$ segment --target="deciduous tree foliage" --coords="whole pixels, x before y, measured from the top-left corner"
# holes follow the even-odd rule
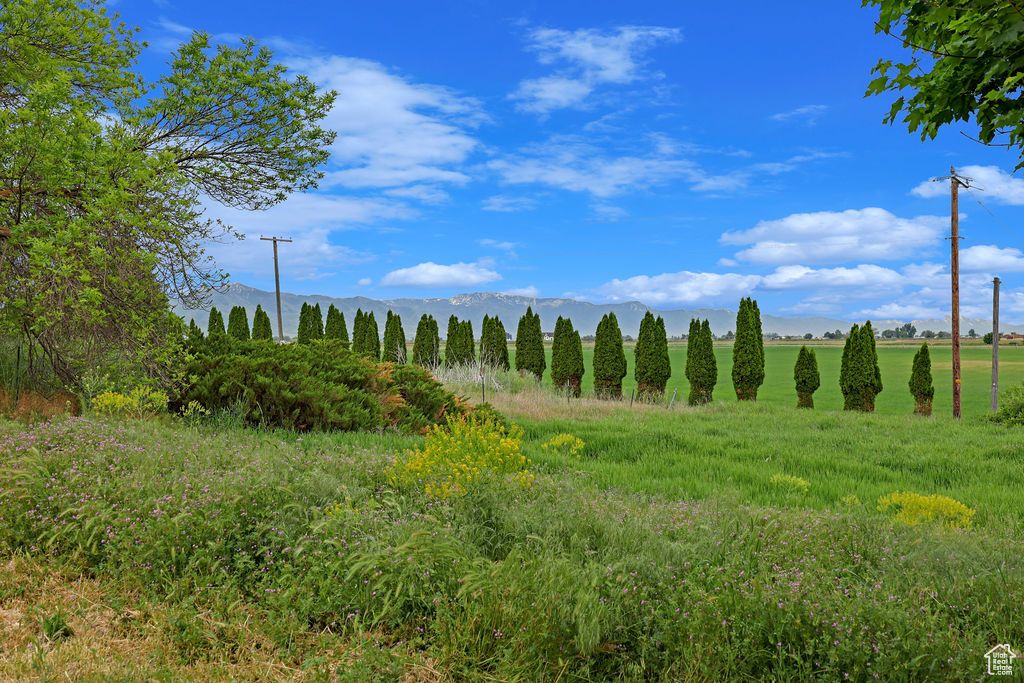
[[[516,358],[515,359],[517,371],[524,375],[528,373],[540,381],[546,368],[546,362],[543,339],[539,314],[532,313],[532,308],[528,307],[527,311],[520,319],[518,324],[515,345]]]
[[[671,371],[664,320],[660,316],[656,317],[648,310],[641,322],[635,349],[635,378],[637,385],[638,396],[645,400],[655,400],[664,394],[666,384],[671,375]]]
[[[797,407],[814,408],[813,394],[820,386],[820,378],[815,351],[804,346],[800,348],[794,368],[794,380],[798,398]]]
[[[250,339],[250,332],[248,322],[247,313],[244,307],[240,306],[233,306],[229,314],[227,333],[234,338],[243,341]]]
[[[614,312],[604,314],[596,329],[593,364],[595,394],[600,398],[622,398],[622,382],[627,373],[627,364],[624,352],[621,331]]]
[[[407,354],[406,339],[400,316],[389,310],[387,313],[382,350],[383,355],[381,360],[403,364],[407,361]]]
[[[203,252],[204,243],[231,230],[204,217],[202,202],[211,200],[241,209],[264,209],[285,199],[288,194],[316,187],[334,134],[317,126],[332,106],[333,93],[318,93],[315,84],[275,63],[271,53],[247,38],[235,46],[214,46],[208,34],[197,33],[170,55],[168,73],[151,82],[142,77],[135,66],[143,46],[129,29],[92,0],[22,0],[0,4],[0,231],[9,236],[0,243],[0,332],[24,334],[41,345],[60,379],[77,386],[81,373],[115,353],[126,354],[166,379],[184,324],[170,313],[169,299],[200,308],[207,293],[225,277]]]
[[[922,343],[921,348],[914,354],[911,377],[908,384],[911,393],[915,400],[915,414],[929,417],[932,413],[932,406],[934,394],[934,389],[931,372],[930,353],[927,343]]]
[[[328,309],[324,334],[324,338],[341,344],[345,348],[349,348],[349,338],[345,320],[344,314],[331,304]]]
[[[905,62],[882,58],[872,70],[879,75],[869,83],[866,94],[899,93],[884,121],[891,124],[901,119],[911,132],[920,130],[921,139],[934,138],[943,126],[958,122],[976,125],[979,142],[1016,148],[1018,152],[1017,170],[1024,166],[1024,102],[1019,95],[1024,76],[1024,7],[1018,0],[863,0],[862,6],[876,6],[879,12],[876,30],[900,40],[911,53]]]
[[[413,350],[413,363],[429,369],[436,369],[440,364],[440,346],[438,325],[433,316],[424,314],[418,323]]]
[[[207,336],[213,336],[219,334],[226,334],[223,317],[219,310],[215,307],[211,307],[209,314]]]
[[[254,316],[252,332],[252,340],[260,340],[273,341],[273,334],[270,319],[267,313],[262,308],[258,303]]]

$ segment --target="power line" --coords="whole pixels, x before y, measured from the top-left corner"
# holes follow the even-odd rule
[[[972,197],[996,222],[1016,243],[1024,249],[1024,243],[987,207],[980,200],[975,194],[969,186],[968,191]]]

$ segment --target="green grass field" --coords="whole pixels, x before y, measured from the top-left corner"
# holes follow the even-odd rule
[[[920,344],[879,343],[877,347],[884,388],[877,400],[876,411],[883,414],[907,414],[912,412],[914,404],[907,387],[913,356]],[[991,347],[975,343],[962,346],[962,410],[965,415],[980,415],[988,412],[991,380]],[[800,344],[784,343],[770,343],[765,346],[766,377],[757,397],[760,401],[796,405],[793,370]],[[815,349],[823,386],[815,394],[815,407],[828,410],[842,409],[842,397],[838,384],[842,345],[817,342],[809,346]],[[931,345],[933,382],[936,388],[935,412],[951,413],[951,353],[949,342]],[[1002,388],[1024,381],[1024,346],[1003,346],[1000,350],[1000,383]],[[717,400],[733,400],[731,373],[732,345],[718,342],[715,347],[719,378],[714,395]],[[686,344],[674,343],[669,345],[672,374],[667,386],[667,397],[671,397],[673,390],[678,390],[679,398],[685,401],[689,388],[684,375]],[[584,351],[585,374],[582,387],[585,392],[592,392],[593,382],[592,370],[593,344],[585,344]],[[628,371],[622,387],[627,398],[633,387],[633,345],[626,345]],[[550,346],[547,346],[547,362],[550,369]],[[550,374],[545,374],[545,382],[550,383]]]

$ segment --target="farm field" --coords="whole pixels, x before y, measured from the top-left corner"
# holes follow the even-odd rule
[[[877,347],[884,388],[877,398],[876,412],[883,414],[907,414],[913,411],[913,400],[907,388],[913,357],[921,343],[880,343]],[[989,411],[991,376],[991,346],[966,343],[962,348],[962,410],[965,415],[982,415]],[[790,342],[765,344],[765,381],[758,393],[758,401],[795,405],[796,399],[793,378],[793,368],[800,344]],[[843,404],[838,382],[843,344],[808,343],[809,348],[815,349],[821,377],[821,387],[814,395],[816,408],[839,410]],[[951,351],[948,343],[931,345],[932,373],[936,390],[934,410],[946,414],[951,411]],[[1024,381],[1024,346],[1000,346],[1000,383],[1002,388]],[[731,362],[733,345],[727,341],[714,344],[718,368],[718,380],[714,394],[716,400],[732,400]],[[690,388],[684,375],[686,344],[669,343],[672,375],[667,384],[667,399],[678,389],[678,400],[685,400]],[[584,392],[591,392],[593,385],[592,365],[593,344],[583,344],[585,371],[582,382]],[[633,378],[633,344],[625,344],[628,373],[622,384],[626,398],[635,386]],[[514,343],[509,341],[511,361],[514,368]],[[551,350],[547,345],[547,362],[550,370]],[[550,376],[548,372],[543,380],[550,385]]]

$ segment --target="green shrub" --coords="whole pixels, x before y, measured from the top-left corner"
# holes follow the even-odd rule
[[[282,345],[235,341],[225,337],[217,344],[207,344],[196,353],[185,374],[192,380],[172,402],[175,412],[195,401],[209,410],[236,410],[244,422],[300,430],[365,430],[391,426],[406,432],[419,432],[445,418],[449,412],[463,413],[465,408],[424,370],[410,366],[394,367],[379,364],[339,345],[319,342],[302,345]]]
[[[1014,426],[1024,426],[1024,383],[1012,386],[1001,392],[997,411],[990,416],[991,421]]]

